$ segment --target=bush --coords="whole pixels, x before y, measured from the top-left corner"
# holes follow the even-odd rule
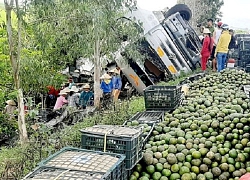
[[[0,142],[11,137],[16,134],[16,131],[18,127],[17,124],[17,120],[15,119],[9,119],[9,116],[5,114],[2,114],[0,111]]]
[[[30,142],[27,146],[21,147],[22,146],[17,146],[13,148],[3,148],[0,152],[0,179],[19,179],[32,170],[36,167],[37,163],[46,158],[60,149],[66,146],[80,147],[81,142],[80,141],[81,137],[80,129],[98,124],[103,124],[120,125],[134,114],[137,112],[144,111],[144,99],[140,97],[133,98],[129,101],[124,101],[116,106],[116,110],[109,111],[104,114],[100,113],[84,118],[83,122],[80,122],[72,126],[69,126],[58,132],[52,134],[45,126],[40,126],[40,128],[35,131],[33,130],[32,136],[30,138]]]

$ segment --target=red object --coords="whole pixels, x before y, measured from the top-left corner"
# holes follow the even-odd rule
[[[228,61],[228,63],[235,63],[235,59],[230,58]]]
[[[222,22],[218,22],[217,24],[218,28],[219,26],[220,28],[223,23]]]
[[[205,71],[207,66],[207,62],[210,55],[206,56],[202,55],[201,60],[201,67],[203,71]]]
[[[248,174],[243,175],[239,180],[250,180],[250,173],[246,173]]]
[[[208,56],[206,55],[210,56],[211,53],[213,48],[213,38],[211,38],[208,36],[207,35],[204,39],[202,48],[201,53],[202,57],[203,55]]]
[[[56,97],[59,95],[60,91],[61,90],[57,90],[52,86],[47,86],[48,90],[49,88],[48,94],[50,95],[54,95]]]
[[[202,48],[201,53],[201,66],[203,71],[206,70],[206,66],[208,59],[209,58],[213,48],[213,39],[208,36],[207,35],[204,39]]]

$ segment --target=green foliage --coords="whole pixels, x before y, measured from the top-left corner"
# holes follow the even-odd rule
[[[2,148],[0,152],[0,178],[5,180],[8,174],[17,179],[21,179],[24,175],[33,170],[37,165],[37,163],[46,158],[60,149],[66,146],[80,147],[80,143],[81,136],[80,129],[98,124],[121,125],[129,118],[137,112],[144,110],[144,99],[141,97],[134,97],[130,101],[126,101],[117,106],[115,111],[112,110],[105,114],[97,114],[84,118],[83,121],[72,126],[69,126],[58,132],[52,134],[50,130],[46,127],[41,125],[37,130],[33,130],[30,125],[27,126],[30,133],[30,143],[26,146],[22,147],[18,145],[14,147],[8,148]]]
[[[222,6],[224,5],[224,0],[203,0],[203,7],[205,8],[201,8],[202,10],[203,11],[204,11],[203,15],[199,17],[198,23],[202,23],[207,21],[206,20],[210,18],[214,20],[215,20],[222,17],[222,12],[220,11]]]
[[[0,113],[0,141],[6,138],[13,137],[11,136],[15,135],[15,131],[17,128],[17,123],[16,119],[9,119],[9,116],[4,114]]]
[[[29,15],[28,23],[32,24],[31,26],[34,33],[34,43],[36,43],[38,49],[42,51],[44,58],[49,60],[50,64],[60,64],[64,67],[67,63],[71,63],[79,57],[92,58],[94,53],[95,44],[98,38],[100,41],[100,51],[101,55],[107,55],[111,52],[115,51],[119,48],[123,35],[126,35],[132,39],[137,35],[137,27],[128,25],[131,22],[125,21],[121,18],[127,12],[123,10],[123,1],[104,0],[90,1],[75,1],[65,0],[63,1],[48,1],[32,1],[27,11]]]

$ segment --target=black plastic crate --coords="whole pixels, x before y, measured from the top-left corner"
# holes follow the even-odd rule
[[[138,121],[139,124],[147,124],[151,126],[156,123],[162,122],[164,119],[165,112],[163,111],[145,111],[143,112],[139,112],[137,113],[124,123],[123,125],[127,125],[128,122],[137,121]]]
[[[105,180],[127,180],[127,173],[125,169],[125,156],[120,154],[109,153],[92,151],[89,150],[67,147],[54,154],[49,157],[45,160],[38,164],[42,167],[58,168],[59,169],[71,171],[75,173],[75,171],[86,173],[86,177],[89,177],[89,174],[92,174],[96,176],[102,175]]]
[[[99,125],[91,127],[80,130],[82,133],[81,140],[81,144],[83,149],[88,149],[98,151],[110,152],[114,153],[123,154],[126,156],[125,162],[126,166],[126,169],[132,169],[136,163],[138,163],[142,158],[143,134],[143,128],[141,127],[114,126],[111,125]]]
[[[181,86],[157,86],[153,85],[148,87],[144,90],[144,97],[146,110],[149,111],[155,110],[160,111],[170,111],[175,109],[179,105],[181,96]]]

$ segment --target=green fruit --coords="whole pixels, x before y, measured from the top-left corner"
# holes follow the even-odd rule
[[[131,175],[129,180],[137,180],[137,177],[133,175]]]
[[[160,180],[161,176],[162,176],[160,172],[154,172],[152,176],[152,179],[155,180]]]
[[[181,180],[192,180],[192,175],[190,173],[186,173],[181,176]]]
[[[161,176],[160,180],[167,180],[169,179],[165,176]]]
[[[173,164],[171,167],[171,171],[175,173],[177,173],[179,171],[179,167],[178,164]]]
[[[139,122],[134,120],[134,121],[131,122],[131,125],[134,126],[138,126],[139,124]]]
[[[195,151],[192,153],[192,157],[195,159],[200,159],[201,157],[201,153],[199,151]]]
[[[186,173],[190,173],[190,171],[188,167],[184,166],[182,166],[181,168],[180,166],[179,174],[182,175]]]
[[[171,171],[168,169],[163,169],[162,171],[162,175],[168,177],[171,175]]]
[[[146,171],[150,174],[153,174],[155,171],[155,167],[152,165],[150,165],[146,167]]]
[[[216,177],[220,176],[221,172],[220,168],[216,167],[214,167],[213,169],[212,167],[212,172],[215,177]]]
[[[191,171],[195,173],[195,174],[199,174],[200,170],[199,171],[199,167],[195,166],[192,166],[191,169]]]
[[[134,171],[133,174],[136,178],[139,178],[140,175],[139,174],[137,171]]]
[[[145,176],[143,176],[138,180],[149,180],[149,178]]]
[[[179,174],[177,173],[173,173],[171,174],[169,179],[172,180],[177,180],[181,178]]]
[[[177,163],[177,159],[175,155],[171,153],[169,155],[168,153],[167,159],[168,163],[172,165],[173,164]]]

